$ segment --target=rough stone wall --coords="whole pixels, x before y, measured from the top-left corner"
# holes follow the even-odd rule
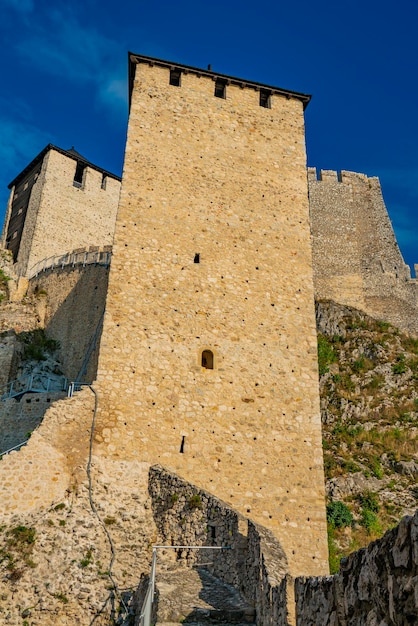
[[[283,626],[287,625],[286,578],[288,567],[287,559],[279,543],[272,533],[266,529],[250,522],[230,507],[212,495],[183,480],[159,466],[150,467],[149,489],[156,526],[158,530],[158,542],[162,545],[225,546],[230,548],[222,551],[190,550],[168,551],[168,557],[172,555],[181,561],[185,561],[189,567],[204,562],[206,569],[219,579],[236,587],[256,610],[256,620],[258,624]]]
[[[98,331],[96,346],[88,360],[88,366],[82,382],[91,382],[96,377],[98,348],[100,341],[101,322],[104,311],[109,271],[107,267],[96,265],[89,265],[85,267],[80,266],[59,268],[47,270],[29,281],[28,295],[44,294],[43,298],[37,298],[46,300],[43,321],[47,334],[60,342],[60,348],[58,354],[64,373],[70,380],[74,380],[78,374],[94,338],[96,331]]]
[[[0,402],[0,453],[10,449],[29,439],[32,433],[40,424],[47,409],[49,409],[52,403],[67,396],[65,392],[56,392],[52,393],[28,393],[19,401],[13,398],[9,398]]]
[[[121,203],[119,207],[99,361],[97,385],[103,399],[99,420],[104,454],[160,463],[223,499],[245,515],[273,531],[285,549],[293,573],[322,573],[327,571],[327,551],[313,291],[302,101],[273,94],[271,109],[259,106],[259,95],[253,88],[228,85],[226,99],[214,97],[214,80],[191,73],[182,75],[182,87],[169,86],[169,69],[141,64],[137,68],[131,107]],[[215,369],[201,367],[202,350],[214,351]]]
[[[32,190],[24,227],[17,263],[15,267],[18,274],[25,275],[35,263],[53,255],[64,254],[77,248],[93,245],[112,245],[113,235],[120,189],[120,182],[110,177],[106,178],[106,188],[102,189],[102,173],[92,168],[86,167],[82,187],[75,187],[73,183],[77,162],[52,149],[45,156],[40,174]]]
[[[308,168],[310,210],[313,248],[315,295],[319,299],[328,299],[363,310],[373,317],[387,320],[408,332],[418,333],[418,281],[410,278],[410,269],[404,262],[385,206],[378,178],[350,172],[342,171],[340,175],[332,171],[321,171],[318,181],[315,168]]]
[[[8,336],[1,337],[0,346],[0,397],[2,394],[2,389],[5,384],[11,379],[11,375],[15,352],[16,346],[16,337],[14,333],[9,333]]]
[[[418,623],[418,600],[417,596],[418,570],[418,512],[412,517],[405,517],[397,527],[385,534],[383,538],[372,543],[366,548],[354,553],[342,561],[340,572],[332,577],[306,579],[302,578],[296,580],[297,616],[297,626],[364,626],[389,624],[395,626],[405,626]]]

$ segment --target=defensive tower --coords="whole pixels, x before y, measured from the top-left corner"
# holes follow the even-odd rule
[[[303,112],[310,96],[203,70],[130,54],[130,114],[120,206],[118,212],[98,372],[99,415],[97,440],[102,454],[125,459],[133,458],[164,465],[228,502],[254,520],[270,528],[284,545],[293,574],[322,574],[327,572],[327,549],[313,289]]]
[[[48,144],[33,160],[9,185],[11,191],[8,204],[2,238],[2,245],[12,251],[16,274],[27,277],[33,265],[47,257],[65,254],[75,249],[100,245],[112,245],[113,234],[120,189],[120,178],[88,161],[74,149],[66,150]]]
[[[355,172],[321,170],[317,179],[316,168],[308,168],[309,197],[313,251],[315,296],[320,299],[328,299],[363,310],[373,317],[389,321],[408,332],[418,334],[418,281],[411,278],[409,266],[404,263],[382,195],[379,179]]]

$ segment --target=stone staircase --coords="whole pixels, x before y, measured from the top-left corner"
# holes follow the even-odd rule
[[[156,585],[157,621],[158,626],[167,626],[182,623],[198,625],[203,624],[219,624],[250,625],[255,623],[255,609],[244,600],[236,588],[218,579],[203,567],[189,568],[175,565],[157,572]]]

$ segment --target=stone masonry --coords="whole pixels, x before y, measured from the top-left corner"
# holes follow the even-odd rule
[[[418,623],[418,512],[412,517],[405,517],[397,527],[387,532],[382,539],[372,543],[366,548],[352,554],[341,562],[341,571],[333,576],[321,578],[297,579],[295,589],[297,601],[297,626],[372,626],[376,625],[406,626]]]
[[[357,308],[376,318],[389,321],[407,332],[418,333],[418,279],[411,279],[409,267],[403,261],[384,202],[378,178],[345,171],[338,176],[335,171],[321,171],[318,181],[315,168],[308,168],[310,214],[313,249],[315,295],[317,299],[326,299]]]
[[[134,78],[121,200],[118,213],[96,384],[101,396],[97,436],[102,454],[117,458],[138,458],[151,463],[159,463],[216,495],[253,520],[269,528],[278,537],[289,559],[291,573],[325,573],[328,567],[312,269],[311,258],[303,110],[307,96],[271,89],[271,108],[259,106],[260,85],[226,78],[226,98],[214,96],[216,76],[210,72],[181,67],[181,86],[170,85],[170,64],[132,55],[130,75]],[[204,366],[203,351],[213,354],[213,369]]]
[[[120,178],[89,163],[75,151],[64,151],[49,144],[34,160],[11,184],[11,193],[3,233],[3,246],[14,250],[14,271],[21,276],[25,276],[36,263],[47,257],[64,254],[77,248],[99,245],[111,245],[112,241],[120,188]],[[85,166],[81,183],[76,182],[78,164]]]

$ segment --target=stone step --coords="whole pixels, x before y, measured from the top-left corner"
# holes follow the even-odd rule
[[[218,579],[205,569],[200,567],[191,569],[183,567],[157,573],[156,581],[157,623],[166,623],[208,624],[252,624],[255,620],[255,610],[242,597],[234,587]]]

